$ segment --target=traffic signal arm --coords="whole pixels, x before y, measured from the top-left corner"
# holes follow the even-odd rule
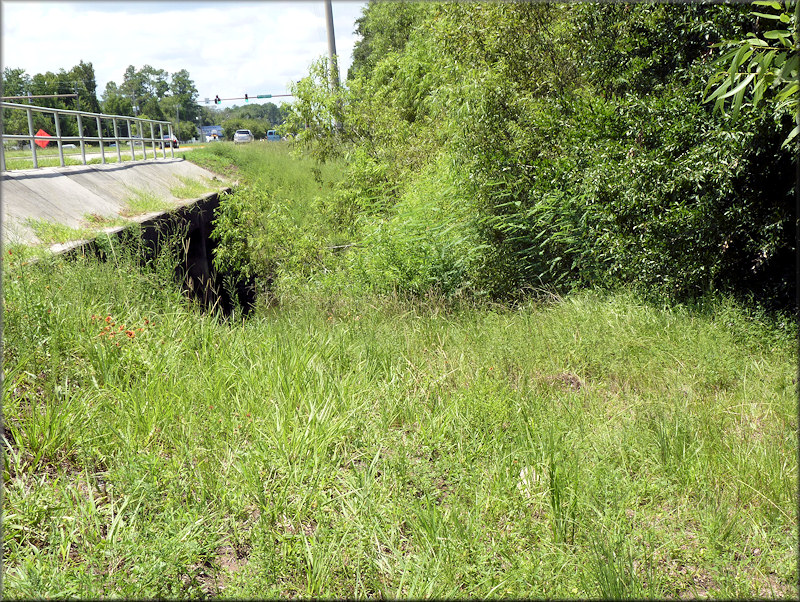
[[[223,101],[236,100],[244,100],[249,103],[249,96],[246,92],[244,96],[245,97],[222,98],[218,95],[215,96],[214,101],[215,104],[219,104]],[[267,98],[283,97],[287,97],[294,96],[291,94],[264,94],[262,95],[258,95],[254,98],[262,99]]]

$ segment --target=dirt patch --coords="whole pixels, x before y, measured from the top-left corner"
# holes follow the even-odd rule
[[[239,545],[235,546],[228,545],[217,548],[214,559],[200,568],[197,579],[204,594],[210,597],[217,596],[225,589],[227,578],[243,569],[247,564],[249,560],[250,547],[246,545]]]
[[[575,392],[579,391],[587,385],[581,378],[574,374],[569,372],[558,375],[545,377],[544,382],[551,386],[559,386]]]
[[[10,447],[16,447],[16,443],[12,432],[7,424],[3,424],[3,440],[2,442],[4,446],[6,445]]]
[[[798,599],[800,596],[800,589],[797,584],[794,584],[781,580],[774,572],[764,576],[765,583],[763,582],[759,584],[758,596],[765,598]]]
[[[313,521],[300,521],[297,523],[294,522],[285,515],[282,515],[275,525],[278,529],[282,530],[284,534],[295,535],[301,533],[307,537],[313,536],[317,529],[317,524]]]
[[[247,564],[249,551],[246,547],[242,546],[236,548],[228,546],[217,549],[217,561],[222,569],[231,573],[235,573],[242,569]]]

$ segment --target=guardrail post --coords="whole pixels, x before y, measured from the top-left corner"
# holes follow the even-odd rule
[[[115,144],[116,149],[118,158],[118,162],[122,161],[121,157],[121,153],[119,137],[117,118],[112,118],[113,124]]]
[[[168,129],[170,141],[171,157],[174,158],[174,147],[171,142],[174,137],[177,141],[177,137],[173,133],[171,122],[168,126]]]
[[[134,124],[136,129],[138,138],[136,139],[135,144],[138,146],[139,141],[141,140],[143,153],[143,159],[147,159],[146,145],[143,128],[141,120],[135,120]]]
[[[38,168],[38,162],[36,150],[36,146],[34,137],[32,113],[31,109],[26,109],[27,117],[30,140],[32,155],[33,164],[33,168]]]
[[[56,135],[59,154],[60,166],[63,167],[65,166],[65,162],[63,152],[63,145],[61,137],[60,116],[57,110],[54,114],[54,118],[56,131]]]
[[[77,116],[77,122],[79,133],[81,150],[82,162],[85,166],[86,164],[85,146],[83,126],[81,116],[79,113]]]
[[[151,139],[153,140],[152,144],[153,154],[153,158],[156,159],[157,157],[157,152],[155,139],[155,135],[154,126],[153,122],[150,122],[150,127]]]
[[[5,155],[4,157],[5,149],[5,139],[3,136],[3,122],[0,118],[0,171],[6,171],[5,160]]]
[[[162,142],[162,158],[166,159],[166,147],[163,143],[164,138],[163,131],[163,125],[159,123],[159,137],[161,138]]]
[[[131,127],[131,123],[130,119],[126,119],[127,131],[128,136],[128,140],[132,155],[132,160],[135,160],[135,154],[133,141],[133,137]]]
[[[101,121],[100,116],[96,117],[96,122],[98,130],[98,136],[101,153],[101,163],[104,164],[106,163],[104,152],[104,143],[103,145],[104,140],[102,130]]]

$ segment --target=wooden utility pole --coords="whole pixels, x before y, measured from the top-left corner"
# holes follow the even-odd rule
[[[328,47],[330,66],[330,78],[331,88],[334,92],[339,86],[339,78],[336,54],[335,38],[332,11],[331,0],[325,0],[325,10],[327,25],[327,33]]]
[[[327,33],[330,68],[330,83],[332,92],[337,94],[339,86],[339,76],[336,52],[331,0],[325,0],[325,9],[327,25]],[[340,131],[343,127],[341,121],[337,118],[335,122],[335,128]],[[336,104],[340,109],[340,103]]]

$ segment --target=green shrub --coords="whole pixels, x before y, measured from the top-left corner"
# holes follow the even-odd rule
[[[361,231],[365,233],[360,246],[351,256],[353,271],[367,286],[381,291],[396,290],[421,295],[433,289],[448,295],[470,287],[470,281],[480,256],[475,221],[467,199],[463,195],[463,177],[446,155],[418,175],[397,203],[386,210],[383,218],[364,217]]]

